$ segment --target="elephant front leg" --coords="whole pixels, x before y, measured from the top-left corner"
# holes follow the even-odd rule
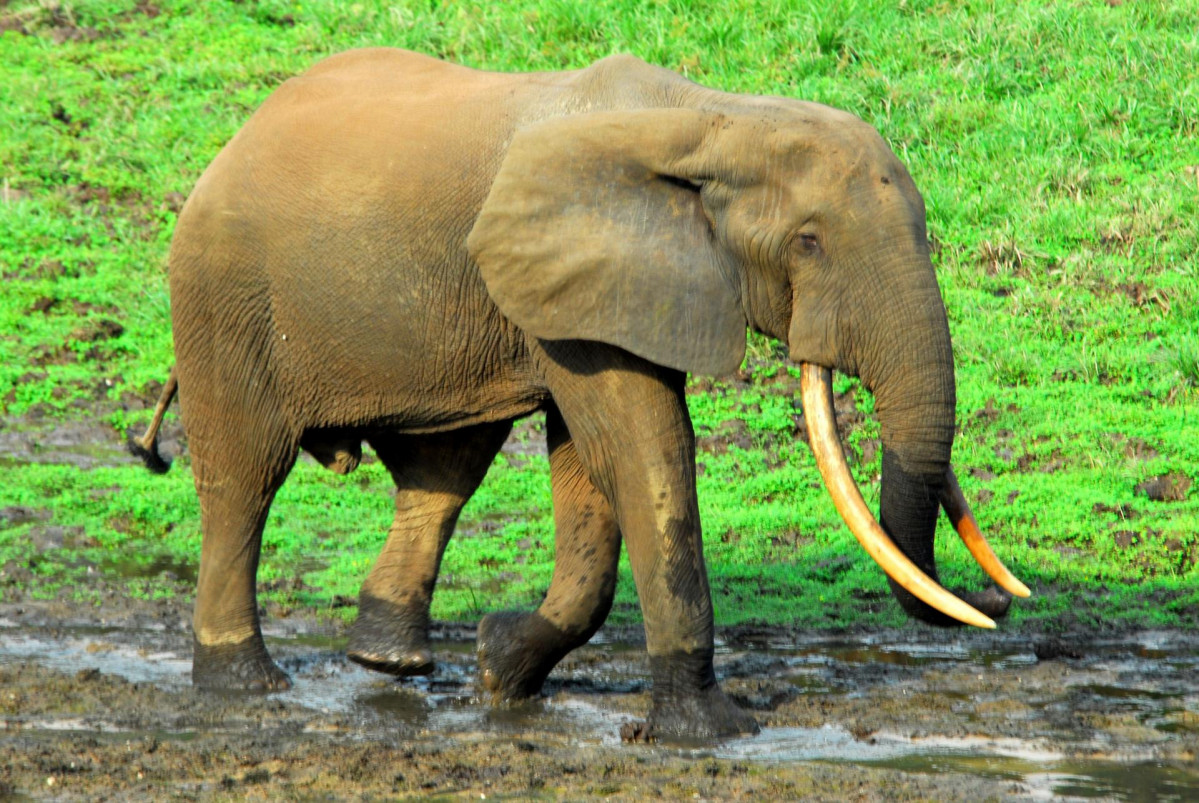
[[[684,447],[678,455],[681,476],[645,492],[618,494],[621,519],[645,625],[652,685],[648,730],[641,731],[642,738],[677,737],[709,739],[757,733],[760,729],[754,718],[731,701],[720,688],[714,673],[713,618],[710,593],[702,551],[701,532],[694,481],[694,444],[689,422]],[[647,476],[662,476],[652,467]]]
[[[463,506],[476,489],[510,430],[510,421],[433,435],[411,436],[390,435],[371,438],[371,444],[396,481],[395,516],[385,546],[360,591],[358,616],[350,630],[347,656],[364,667],[399,676],[427,675],[436,668],[428,644],[429,608],[442,556]]]
[[[517,700],[537,695],[551,670],[572,650],[587,643],[608,616],[615,590],[621,536],[610,505],[592,482],[556,408],[547,411],[547,429],[555,524],[555,564],[550,588],[536,612],[507,611],[488,614],[478,628],[478,657],[481,685],[498,700]]]
[[[617,348],[588,343],[543,343],[547,379],[580,455],[596,485],[611,502],[628,550],[644,621],[653,687],[648,727],[654,735],[715,738],[758,732],[757,722],[724,695],[714,676],[713,613],[703,554],[695,483],[694,436],[684,397],[684,374],[652,365]]]

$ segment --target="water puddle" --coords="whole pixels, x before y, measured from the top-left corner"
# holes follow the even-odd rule
[[[815,762],[885,768],[925,774],[957,773],[1018,783],[1026,799],[1066,797],[1130,800],[1185,800],[1199,796],[1199,772],[1193,751],[1199,742],[1199,655],[1193,645],[1147,635],[1135,643],[1090,644],[1082,661],[1038,662],[1026,645],[965,639],[940,643],[873,643],[867,638],[785,644],[722,646],[717,664],[729,693],[760,702],[758,717],[767,724],[758,736],[707,746],[663,745],[628,750],[769,765]],[[268,637],[270,649],[295,682],[291,691],[265,696],[231,695],[227,700],[238,716],[191,722],[181,716],[168,737],[187,740],[206,727],[236,728],[251,720],[259,731],[269,732],[274,711],[277,733],[370,739],[382,734],[413,740],[527,740],[579,748],[619,746],[619,725],[635,718],[623,706],[647,688],[643,650],[600,638],[565,663],[548,684],[551,697],[515,707],[494,708],[476,697],[473,643],[439,642],[437,672],[431,677],[397,681],[365,670],[345,659],[341,639],[309,633]],[[64,628],[49,635],[24,633],[8,621],[0,621],[0,661],[29,660],[61,673],[97,672],[156,687],[192,701],[204,697],[190,688],[189,636],[166,630]],[[76,731],[108,736],[135,733],[116,715],[109,717],[34,716],[3,727],[46,732]],[[817,724],[809,724],[812,706],[820,706]]]
[[[1092,800],[1148,801],[1193,801],[1199,789],[1199,776],[1183,767],[1154,761],[1116,764],[1104,761],[1080,759],[1059,759],[1048,762],[998,756],[940,754],[936,755],[914,755],[888,760],[867,762],[872,766],[929,774],[966,773],[971,775],[1019,782],[1025,788],[1021,798],[1036,800],[1085,799]]]
[[[107,425],[97,418],[82,420],[41,420],[9,419],[0,426],[0,465],[17,466],[33,463],[68,464],[83,469],[137,463],[137,459],[128,454],[122,438]]]
[[[105,560],[100,563],[100,569],[105,573],[126,579],[137,578],[154,578],[164,573],[168,573],[180,580],[194,585],[198,577],[198,562],[172,555],[161,554],[145,556],[126,556]]]
[[[129,631],[100,628],[73,628],[54,637],[13,633],[5,627],[9,624],[0,619],[0,658],[5,662],[22,660],[33,661],[49,669],[65,673],[74,673],[88,669],[95,669],[104,674],[117,676],[134,683],[150,683],[170,689],[181,688],[190,684],[191,656],[181,654],[177,646],[179,639],[151,631],[138,631],[137,646],[128,642]]]
[[[915,758],[923,762],[938,762],[958,758],[966,761],[989,762],[999,758],[1007,758],[1029,763],[1041,763],[1061,760],[1062,754],[1019,739],[986,739],[975,737],[931,739],[914,739],[895,733],[879,733],[865,739],[858,738],[840,726],[825,725],[818,728],[766,728],[756,738],[732,741],[710,750],[696,750],[697,754],[709,754],[721,758],[754,760],[769,763],[803,760],[866,762],[886,767]]]

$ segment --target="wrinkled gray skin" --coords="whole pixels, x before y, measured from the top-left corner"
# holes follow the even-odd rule
[[[479,628],[482,684],[501,699],[535,695],[552,666],[599,628],[612,604],[620,538],[627,544],[644,619],[653,683],[652,727],[659,733],[706,737],[752,732],[757,724],[723,695],[712,674],[713,622],[697,512],[693,433],[683,395],[685,372],[726,373],[743,358],[746,325],[787,342],[791,357],[858,375],[875,394],[884,447],[881,522],[903,551],[931,576],[937,500],[954,436],[954,373],[946,316],[929,258],[923,202],[908,173],[873,129],[849,114],[811,103],[715,92],[630,57],[618,55],[576,72],[512,75],[477,72],[398,50],[353,51],[326,60],[278,89],[206,170],[181,214],[170,254],[170,281],[179,391],[202,511],[203,544],[194,621],[194,682],[205,687],[278,689],[289,684],[263,647],[254,595],[263,520],[300,447],[337,472],[353,470],[366,439],[396,479],[396,514],[386,545],[363,587],[348,654],[364,665],[401,675],[429,672],[428,607],[443,549],[459,515],[518,416],[547,411],[558,556],[550,589],[537,612],[491,614]],[[915,617],[942,622],[941,616],[901,591],[898,600]]]

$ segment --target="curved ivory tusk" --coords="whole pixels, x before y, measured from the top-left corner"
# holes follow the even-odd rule
[[[869,511],[850,473],[836,433],[832,403],[831,370],[809,363],[801,363],[801,392],[811,447],[816,459],[818,468],[839,513],[855,537],[875,562],[896,582],[926,604],[959,621],[983,628],[995,628],[993,620],[939,585],[902,553]]]
[[[972,555],[988,575],[1001,587],[1016,596],[1029,597],[1031,593],[1027,586],[1012,574],[996,555],[984,537],[962,492],[952,468],[946,472],[946,484],[940,495],[940,502],[947,516]]]

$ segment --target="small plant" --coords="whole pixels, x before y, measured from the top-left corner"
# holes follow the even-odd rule
[[[1188,388],[1199,388],[1199,340],[1183,340],[1174,351],[1172,363],[1180,378],[1181,383]]]

